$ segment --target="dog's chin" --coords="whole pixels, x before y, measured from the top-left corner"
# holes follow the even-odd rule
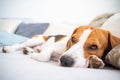
[[[88,68],[89,66],[89,62],[87,60],[86,63],[83,65],[82,66],[79,62],[79,65],[77,62],[73,65],[69,67],[71,68]],[[65,66],[62,66],[60,62],[58,64],[59,66],[63,67]]]

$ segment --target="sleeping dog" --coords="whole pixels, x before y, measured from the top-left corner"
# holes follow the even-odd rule
[[[105,64],[104,59],[108,52],[118,44],[120,43],[120,38],[113,36],[109,31],[94,27],[90,26],[81,26],[77,28],[73,31],[73,32],[71,36],[59,35],[54,36],[38,35],[32,36],[34,37],[30,39],[24,42],[24,43],[12,45],[13,46],[4,46],[3,48],[3,52],[9,52],[14,51],[19,49],[23,49],[23,53],[26,54],[30,55],[32,59],[34,59],[40,61],[48,61],[51,59],[59,62],[60,65],[66,67],[82,67],[99,68],[103,68]]]

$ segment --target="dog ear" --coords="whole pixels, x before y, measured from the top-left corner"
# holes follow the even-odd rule
[[[77,31],[80,27],[77,27],[73,32],[68,41],[67,40],[66,50],[68,50],[74,43],[73,44],[74,40],[76,42],[73,36],[74,36]]]
[[[67,42],[66,49],[67,50],[72,46],[71,37],[72,37],[74,33],[77,33],[75,32],[79,29],[77,27],[73,32],[70,38]]]
[[[108,43],[107,47],[106,52],[107,53],[113,48],[119,44],[120,44],[120,38],[117,37],[113,35],[108,31]]]
[[[69,39],[66,46],[66,50],[68,50],[70,48],[72,44],[70,40]]]
[[[108,33],[108,41],[109,43],[107,44],[111,44],[112,49],[113,48],[119,44],[120,44],[120,38],[117,37],[113,35],[109,32]]]

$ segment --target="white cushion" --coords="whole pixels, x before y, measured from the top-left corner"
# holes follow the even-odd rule
[[[101,27],[103,29],[107,29],[108,30],[114,35],[118,37],[120,37],[120,13],[118,13],[114,15],[109,18]]]
[[[97,69],[81,68],[71,68],[63,67],[56,65],[55,65],[51,63],[43,62],[39,62],[34,60],[30,58],[30,56],[23,55],[21,51],[14,51],[16,52],[12,52],[8,54],[6,54],[0,53],[0,80],[120,80],[120,70],[108,69]]]
[[[0,29],[3,29],[10,33],[14,33],[18,26],[22,21],[21,20],[11,19],[0,19]]]
[[[90,26],[101,27],[104,23],[104,22],[110,18],[114,13],[106,13],[99,15],[92,20],[88,25]]]
[[[71,35],[73,31],[73,30],[78,26],[67,23],[57,22],[52,23],[54,22],[50,23],[49,27],[48,28],[44,33],[46,35],[53,35],[60,34],[67,35]]]

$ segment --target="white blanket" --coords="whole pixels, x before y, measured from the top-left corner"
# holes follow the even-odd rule
[[[39,62],[34,60],[30,58],[26,55],[24,55],[20,52],[22,51],[15,51],[17,52],[9,53],[2,53],[1,51],[0,56],[0,80],[120,80],[120,72],[119,70],[111,69],[96,69],[80,68],[71,68],[61,67],[55,64],[47,62]]]

